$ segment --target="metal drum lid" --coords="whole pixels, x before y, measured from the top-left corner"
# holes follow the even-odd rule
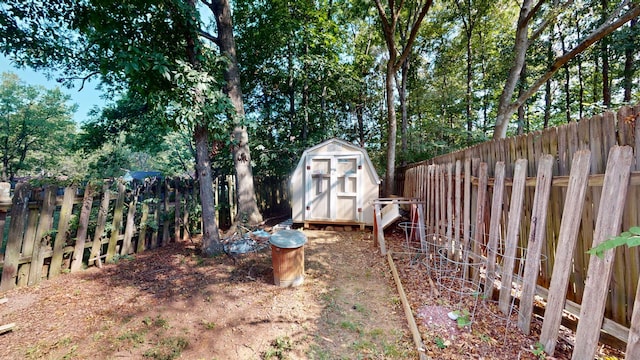
[[[277,232],[270,237],[269,242],[273,245],[280,248],[297,248],[303,246],[307,241],[306,235],[303,232],[295,230],[282,230]]]

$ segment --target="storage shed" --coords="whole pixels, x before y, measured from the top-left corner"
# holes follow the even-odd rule
[[[305,150],[291,178],[292,210],[292,218],[294,223],[303,223],[305,227],[312,223],[373,226],[373,208],[372,201],[378,197],[380,180],[367,153],[363,148],[342,140],[333,138]]]

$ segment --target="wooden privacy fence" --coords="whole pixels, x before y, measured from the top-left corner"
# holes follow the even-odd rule
[[[627,359],[640,358],[640,307],[638,281],[640,273],[640,251],[636,248],[620,247],[606,252],[603,258],[588,255],[587,250],[628,228],[640,224],[640,155],[633,149],[640,149],[640,127],[635,126],[640,114],[640,108],[624,107],[616,113],[610,112],[559,127],[507,139],[496,140],[409,166],[404,170],[402,185],[404,197],[418,198],[425,202],[425,220],[427,232],[459,244],[468,244],[473,254],[486,263],[486,280],[485,293],[490,294],[495,284],[499,290],[499,308],[505,312],[512,293],[512,286],[521,286],[518,327],[528,334],[535,295],[540,296],[547,302],[540,341],[551,355],[556,343],[563,310],[579,316],[574,359],[593,358],[602,327],[605,333],[627,342]],[[514,259],[525,261],[522,273],[517,272]]]
[[[167,180],[151,178],[141,182],[126,183],[119,181],[108,182],[103,185],[70,186],[63,188],[53,185],[36,186],[26,182],[17,184],[12,199],[0,198],[0,227],[3,253],[0,253],[0,292],[19,286],[32,285],[48,278],[52,278],[65,271],[76,271],[85,266],[101,265],[102,261],[111,261],[119,257],[162,246],[170,242],[188,238],[192,232],[200,232],[201,226],[198,189],[193,182],[177,179]],[[235,180],[231,176],[215,179],[214,186],[218,223],[232,222],[235,211],[234,199]],[[266,182],[258,178],[256,194],[260,205],[264,201],[273,201],[274,205],[262,206],[261,210],[265,213],[278,210],[287,204],[286,180]]]

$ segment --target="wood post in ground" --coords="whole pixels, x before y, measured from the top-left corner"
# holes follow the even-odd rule
[[[89,222],[93,201],[94,192],[92,184],[87,184],[84,191],[84,195],[79,220],[79,222],[71,265],[71,272],[79,271],[82,267],[82,263]]]
[[[118,190],[117,198],[114,209],[112,225],[111,234],[107,248],[106,257],[105,262],[111,262],[117,253],[117,244],[121,229],[122,226],[125,196],[125,187],[122,182],[118,182],[117,186]]]
[[[38,226],[35,238],[34,247],[32,254],[32,259],[29,273],[29,277],[27,285],[30,286],[39,283],[42,277],[42,272],[43,268],[45,251],[49,249],[49,244],[50,237],[48,234],[52,228],[53,224],[53,216],[56,206],[56,196],[57,186],[49,185],[44,188],[44,194],[42,202],[42,208],[39,219]]]
[[[584,295],[579,318],[580,318],[576,332],[576,342],[572,358],[574,360],[594,358],[603,317],[605,305],[615,253],[614,249],[606,250],[602,257],[596,256],[590,257]],[[619,233],[629,179],[630,168],[633,158],[633,149],[628,146],[616,146],[611,149],[606,168],[604,184],[602,190],[602,195],[607,201],[601,201],[597,219],[592,247],[594,247]]]
[[[31,186],[27,183],[20,183],[16,185],[14,193],[10,215],[11,216],[10,227],[4,255],[4,261],[0,283],[0,293],[12,289],[16,286],[16,280],[19,261],[21,248],[24,232],[24,226],[28,211],[28,204],[31,191]]]
[[[549,155],[543,155],[539,160],[538,172],[536,179],[536,186],[533,204],[529,237],[524,270],[523,275],[523,283],[518,320],[518,326],[523,333],[528,335],[530,331],[530,325],[532,314],[536,283],[538,275],[542,246],[545,239],[545,233],[547,217],[547,208],[551,187],[553,160],[553,156]]]
[[[571,169],[571,173],[566,196],[556,251],[556,257],[552,275],[544,318],[539,342],[544,346],[546,353],[550,355],[554,353],[563,312],[569,278],[573,261],[575,247],[581,219],[580,215],[583,210],[585,194],[587,187],[590,159],[590,151],[584,149],[574,154]]]
[[[64,190],[62,205],[60,210],[58,222],[56,230],[56,234],[53,245],[53,253],[49,270],[49,278],[55,278],[61,273],[65,246],[67,240],[74,200],[77,188],[74,186],[67,186]]]
[[[94,235],[88,263],[90,266],[94,260],[96,264],[101,265],[102,241],[104,237],[104,233],[106,226],[106,222],[109,209],[110,195],[109,184],[105,184],[103,187],[102,198],[100,206],[98,213],[97,222]]]
[[[501,285],[498,305],[503,314],[509,316],[511,313],[511,295],[512,283],[514,272],[515,259],[518,245],[518,235],[521,223],[524,197],[527,167],[527,159],[518,159],[514,165],[513,183],[511,191],[511,197],[509,213],[503,258],[503,265],[501,277]]]
[[[493,291],[495,278],[496,260],[500,245],[500,229],[502,208],[504,196],[505,162],[497,162],[495,166],[495,174],[491,207],[491,212],[488,243],[486,249],[487,253],[485,286],[484,293],[486,297],[490,298]]]

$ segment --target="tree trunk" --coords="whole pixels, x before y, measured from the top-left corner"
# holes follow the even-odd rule
[[[197,176],[199,183],[199,190],[202,207],[203,232],[202,247],[201,249],[204,255],[211,256],[222,252],[222,245],[220,241],[219,233],[215,215],[215,204],[213,192],[213,182],[210,158],[209,157],[209,133],[206,127],[196,125],[194,132],[194,140],[196,148],[196,164]]]
[[[624,90],[624,94],[623,101],[627,104],[631,102],[633,84],[635,68],[635,63],[634,59],[635,51],[634,41],[630,41],[626,43],[625,52],[625,63],[623,72],[624,76],[623,84]],[[629,31],[633,33],[635,26],[636,28],[637,18],[633,18],[630,23],[630,27]]]
[[[394,97],[395,79],[395,70],[392,62],[390,60],[387,64],[386,77],[386,96],[387,118],[388,125],[387,148],[387,161],[385,183],[385,195],[389,196],[395,193],[395,167],[396,151],[397,123]]]
[[[224,72],[224,78],[226,82],[225,89],[236,111],[235,125],[232,136],[234,141],[233,157],[236,173],[238,210],[236,220],[253,225],[262,222],[262,216],[258,208],[256,199],[247,130],[242,121],[245,115],[241,89],[240,76],[236,54],[236,50],[230,6],[228,0],[214,0],[209,3],[216,20],[218,35],[218,43],[221,53],[228,58],[228,65]]]
[[[499,100],[497,118],[493,138],[505,138],[511,117],[519,106],[512,104],[512,98],[523,66],[525,62],[526,54],[529,45],[528,38],[529,21],[532,9],[532,0],[524,0],[520,12],[516,30],[516,35],[514,49],[514,60],[504,87]]]
[[[521,95],[514,101],[511,100],[515,89],[517,78],[514,74],[514,70],[521,68],[524,64],[524,60],[528,45],[527,32],[528,25],[526,24],[530,17],[530,9],[528,8],[531,4],[531,0],[525,0],[522,6],[516,34],[515,57],[514,64],[511,69],[503,91],[500,98],[493,139],[505,138],[509,121],[516,109],[528,99],[550,78],[565,64],[570,60],[630,20],[640,15],[640,4],[631,3],[628,11],[621,15],[622,5],[613,11],[611,16],[600,26],[591,32],[590,34],[571,50],[555,59],[547,71],[530,86],[528,90]]]
[[[611,104],[611,93],[609,73],[609,48],[608,39],[604,38],[601,42],[602,71],[602,94],[603,104],[605,108],[610,108]],[[603,24],[606,20],[606,13],[608,9],[608,0],[601,0],[602,12],[602,18]]]
[[[196,149],[195,153],[197,178],[199,182],[199,190],[202,209],[202,220],[203,232],[201,248],[202,253],[206,256],[212,256],[223,251],[215,215],[215,204],[212,173],[209,148],[209,143],[210,135],[207,127],[200,124],[196,124],[193,130],[193,138]],[[189,61],[194,68],[199,68],[198,51],[197,40],[191,32],[185,32],[185,38],[187,45],[186,50]],[[196,7],[195,0],[191,0],[189,3],[195,11]],[[197,99],[198,102],[202,103],[203,99]]]
[[[402,166],[406,165],[407,161],[406,157],[407,151],[407,142],[408,120],[407,91],[407,87],[409,72],[409,57],[402,63],[401,74],[401,82],[399,88],[399,97],[401,112],[401,145],[402,159],[401,164]]]

